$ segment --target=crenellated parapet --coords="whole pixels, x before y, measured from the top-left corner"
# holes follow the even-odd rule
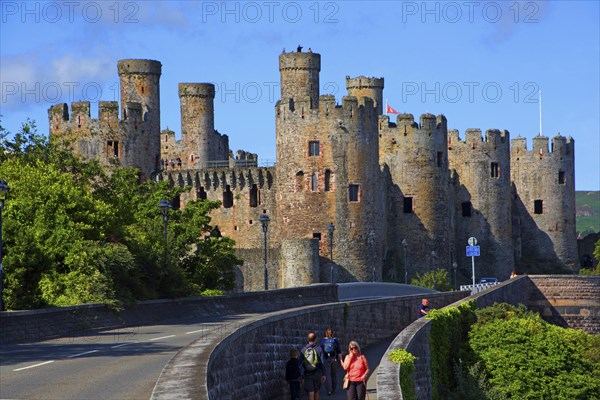
[[[383,100],[384,78],[367,77],[363,76],[352,78],[346,75],[346,86],[348,91],[348,95],[360,98],[367,97],[373,99],[375,108],[377,109],[377,114],[382,116],[383,110]]]
[[[529,152],[527,145],[527,141],[524,137],[519,136],[511,141],[511,154],[515,157],[529,157],[532,159],[543,159],[545,155],[553,154],[559,157],[567,157],[574,158],[574,139],[571,137],[565,137],[558,134],[550,140],[548,137],[540,135],[533,138],[532,143],[532,150]]]

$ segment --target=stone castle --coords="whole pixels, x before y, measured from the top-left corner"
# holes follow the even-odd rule
[[[98,119],[91,119],[89,102],[73,102],[70,114],[66,103],[49,108],[50,137],[70,139],[77,154],[109,165],[117,161],[122,165],[140,167],[142,179],[151,179],[189,188],[178,200],[181,206],[194,199],[220,200],[222,205],[210,215],[222,234],[233,238],[245,264],[238,269],[238,290],[263,289],[263,232],[259,217],[268,214],[268,288],[290,287],[333,280],[337,282],[382,280],[401,281],[440,267],[458,275],[458,284],[471,282],[471,258],[464,253],[468,237],[477,237],[482,254],[476,259],[476,277],[491,276],[506,280],[513,269],[533,264],[557,268],[576,268],[577,250],[575,223],[574,139],[557,135],[550,141],[546,136],[535,137],[530,151],[524,138],[511,139],[508,131],[471,129],[461,138],[458,131],[449,129],[445,115],[422,114],[417,122],[411,114],[398,114],[395,122],[383,113],[384,78],[346,77],[347,93],[339,105],[333,95],[319,95],[320,54],[298,50],[279,55],[281,97],[275,105],[276,137],[276,163],[269,167],[259,166],[257,155],[239,150],[234,158],[226,136],[215,130],[214,115],[215,86],[208,83],[180,83],[181,139],[177,140],[173,131],[160,130],[160,61],[133,59],[118,61],[121,102],[100,102]],[[328,227],[334,225],[332,248]]]

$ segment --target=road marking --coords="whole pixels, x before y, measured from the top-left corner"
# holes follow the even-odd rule
[[[19,368],[17,369],[12,370],[14,371],[19,371],[28,369],[33,368],[44,365],[55,362],[52,360],[50,361],[48,361],[41,363],[26,367]]]
[[[94,353],[100,351],[98,350],[91,350],[93,351],[89,351],[73,355],[66,357],[68,358],[72,358],[88,354]]]
[[[129,345],[131,343],[126,343],[118,345],[117,345],[110,347],[114,349],[115,348],[117,348]]]
[[[203,332],[204,330],[205,329],[201,329],[199,330],[188,332],[185,333],[187,334],[192,334],[200,332]]]
[[[169,338],[176,336],[177,335],[171,335],[167,336],[161,337],[149,339],[149,341],[153,341]]]

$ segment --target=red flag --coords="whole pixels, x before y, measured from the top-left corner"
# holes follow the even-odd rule
[[[390,106],[386,104],[386,114],[400,114],[397,111]]]

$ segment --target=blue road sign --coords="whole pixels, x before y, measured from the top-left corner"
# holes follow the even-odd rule
[[[467,257],[480,256],[480,246],[466,246],[466,255]]]

